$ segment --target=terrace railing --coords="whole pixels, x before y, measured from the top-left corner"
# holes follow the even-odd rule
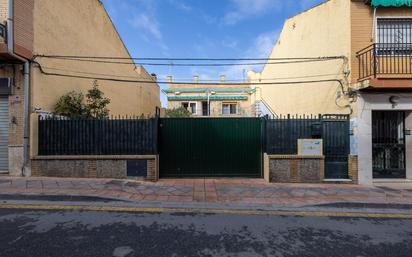
[[[402,78],[402,75],[412,75],[412,44],[408,43],[375,43],[357,52],[357,56],[359,68],[359,81],[372,78],[376,78],[379,76]]]

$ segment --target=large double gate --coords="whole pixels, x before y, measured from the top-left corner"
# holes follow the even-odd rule
[[[325,178],[348,178],[349,132],[349,115],[320,115],[318,116],[301,116],[297,117],[287,116],[275,119],[253,118],[168,118],[160,119],[159,134],[160,177],[262,177],[262,159],[263,152],[278,155],[296,155],[298,147],[297,143],[298,139],[323,138],[323,151],[325,158]]]
[[[297,143],[298,139],[305,139],[318,138],[323,140],[323,154],[325,157],[325,178],[342,179],[348,178],[348,156],[350,152],[350,121],[348,115],[328,115],[292,116],[288,115],[275,119],[271,119],[265,120],[266,141],[266,153],[277,155],[295,155],[298,151],[298,147]]]
[[[161,177],[262,177],[262,165],[263,153],[278,155],[297,155],[297,139],[318,138],[323,138],[323,151],[325,158],[325,178],[348,178],[349,134],[349,115],[321,115],[316,116],[295,117],[289,116],[274,119],[256,118],[169,118],[135,119],[126,118],[94,120],[48,118],[39,120],[39,155],[151,155],[158,154],[160,159],[159,171]]]
[[[160,120],[159,129],[159,139],[160,177],[262,177],[262,124],[261,119],[257,118],[166,118]]]

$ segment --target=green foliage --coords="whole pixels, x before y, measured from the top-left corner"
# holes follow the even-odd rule
[[[87,97],[87,101],[86,108],[87,116],[91,118],[100,119],[108,118],[109,116],[109,110],[107,107],[108,104],[110,104],[110,99],[105,97],[104,98],[104,94],[99,88],[99,86],[97,80],[93,82],[93,88],[89,90],[86,96]]]
[[[82,93],[78,93],[74,91],[72,91],[60,97],[60,98],[56,104],[54,110],[54,114],[72,118],[77,118],[84,117],[86,112],[84,105],[83,106],[84,97]]]
[[[166,112],[166,117],[171,118],[186,118],[191,116],[191,112],[190,112],[186,109],[182,107],[174,109],[167,109]]]
[[[78,92],[72,91],[62,96],[58,101],[55,106],[54,110],[54,114],[71,118],[83,118],[104,119],[109,117],[109,110],[106,106],[110,103],[110,99],[104,97],[104,93],[100,90],[97,81],[94,81],[92,90],[91,88],[86,95],[86,102],[83,94]]]

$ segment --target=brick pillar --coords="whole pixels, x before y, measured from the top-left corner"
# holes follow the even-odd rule
[[[358,184],[358,156],[354,155],[350,155],[348,158],[348,166],[349,170],[348,171],[349,177],[352,181],[354,184]]]
[[[158,155],[155,159],[151,159],[147,160],[147,175],[146,179],[150,181],[158,181],[159,177],[158,166]]]

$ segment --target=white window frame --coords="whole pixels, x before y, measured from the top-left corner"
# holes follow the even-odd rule
[[[375,44],[379,44],[379,39],[378,30],[379,32],[378,25],[378,20],[381,19],[410,19],[412,24],[412,16],[376,16],[375,20],[373,21],[374,23],[374,34],[375,32],[374,38],[374,42]],[[389,53],[383,53],[379,51],[379,48],[377,51],[377,55],[382,56],[390,56],[390,55],[394,56],[403,55],[402,53],[396,53],[396,52],[388,54]],[[406,50],[411,51],[412,51],[412,41],[411,43],[410,50],[409,48]],[[395,45],[398,43],[392,43]]]
[[[222,102],[221,105],[221,114],[225,116],[238,115],[239,115],[240,111],[239,104],[238,102]],[[233,113],[225,114],[224,111],[223,106],[225,105],[236,105],[236,111],[233,115]],[[229,113],[230,111],[230,106],[229,108]]]
[[[196,102],[189,102],[189,106],[190,110],[188,111],[190,111],[192,115],[197,115],[198,113],[198,103]],[[193,104],[194,104],[194,114],[191,106]]]
[[[187,109],[191,114],[192,115],[197,115],[198,113],[198,104],[197,102],[189,101],[183,101],[180,103],[183,108],[184,108],[183,104],[187,103],[188,104],[188,108]],[[195,112],[194,114],[191,107],[192,103],[193,104],[194,104]]]

